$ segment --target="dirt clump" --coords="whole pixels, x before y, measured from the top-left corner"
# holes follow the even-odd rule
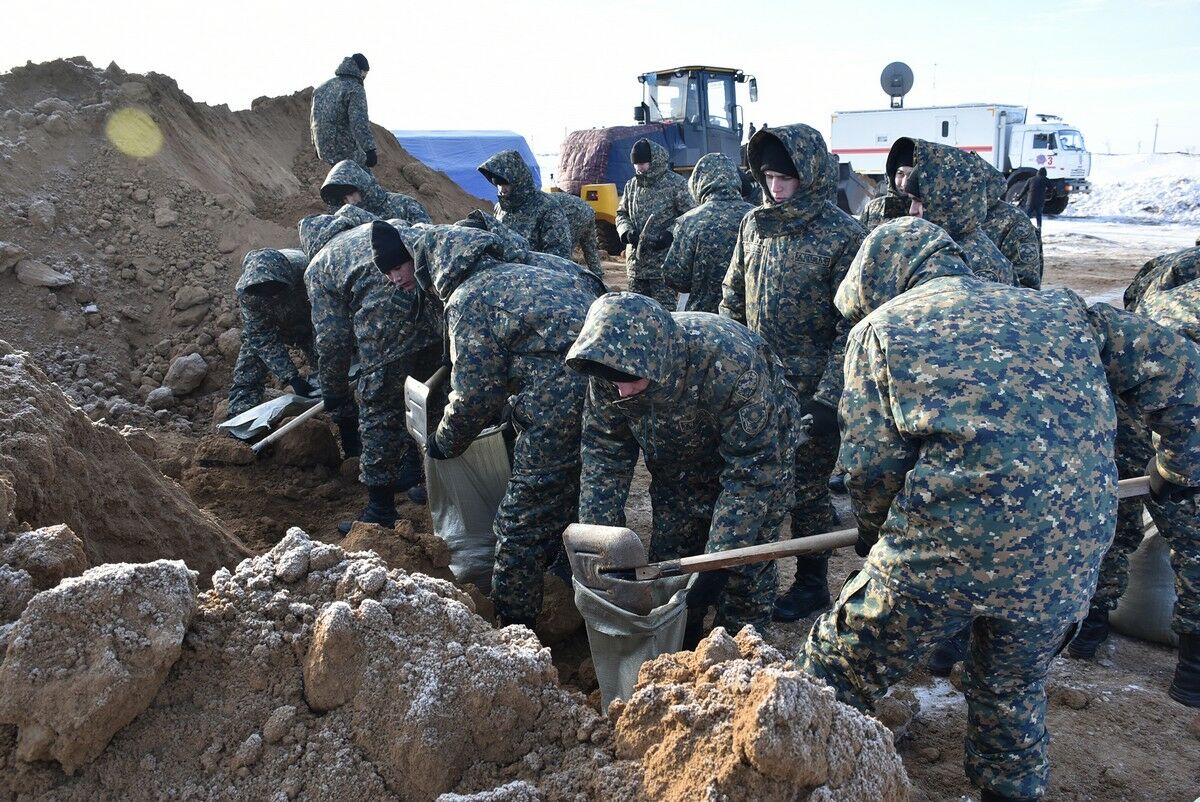
[[[65,525],[56,525],[27,532],[0,534],[0,564],[27,572],[37,590],[43,590],[56,586],[63,578],[81,575],[88,567],[87,558],[82,541]]]

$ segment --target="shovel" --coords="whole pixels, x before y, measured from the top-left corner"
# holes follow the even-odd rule
[[[854,545],[857,540],[857,529],[845,529],[806,537],[727,550],[649,564],[646,550],[637,534],[627,528],[573,523],[563,532],[564,546],[576,580],[613,604],[638,615],[647,615],[654,606],[651,581],[659,578],[721,569],[752,563],[831,550]],[[1119,481],[1117,493],[1119,499],[1149,494],[1149,477],[1138,477]]]

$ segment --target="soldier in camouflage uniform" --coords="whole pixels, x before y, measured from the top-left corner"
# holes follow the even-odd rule
[[[335,71],[335,77],[323,83],[314,90],[310,115],[311,138],[319,158],[331,165],[349,159],[369,169],[377,164],[376,144],[371,130],[364,84],[369,67],[367,60],[362,54],[355,54],[344,59]]]
[[[572,246],[578,246],[581,250],[586,266],[598,276],[602,275],[602,267],[596,226],[595,213],[591,206],[579,196],[564,192],[549,192],[548,197],[559,205],[568,221]]]
[[[771,200],[744,216],[724,283],[720,314],[743,323],[766,340],[783,361],[788,379],[799,392],[804,415],[811,416],[810,439],[797,449],[795,504],[791,514],[791,537],[800,537],[832,530],[837,522],[827,486],[838,452],[838,432],[835,411],[841,391],[843,350],[848,327],[833,306],[833,296],[865,234],[861,225],[830,202],[836,192],[836,169],[819,133],[805,124],[760,130],[748,145],[749,166]],[[829,604],[827,577],[828,554],[798,557],[795,583],[777,600],[776,620],[793,621]],[[793,190],[785,199],[781,185]]]
[[[455,223],[457,225],[491,232],[499,240],[496,253],[503,261],[529,265],[584,278],[597,297],[608,291],[603,281],[601,271],[593,271],[589,266],[581,265],[573,260],[530,249],[525,238],[490,214],[479,210],[473,210],[468,217]]]
[[[299,223],[300,239],[311,260],[304,277],[310,299],[321,388],[326,410],[335,417],[343,436],[343,444],[356,428],[363,444],[360,462],[361,481],[368,487],[368,506],[357,519],[390,527],[396,521],[395,493],[417,486],[421,480],[420,459],[415,445],[406,431],[403,392],[404,379],[411,373],[424,381],[436,368],[442,353],[441,321],[432,305],[419,303],[419,293],[396,288],[374,267],[371,240],[373,214],[349,204],[331,215],[308,216]],[[360,367],[357,415],[347,375],[356,350]]]
[[[548,557],[558,550],[564,528],[575,520],[579,488],[579,431],[587,379],[566,368],[563,358],[580,331],[595,293],[589,275],[578,269],[570,273],[503,261],[503,245],[493,233],[454,226],[405,229],[400,235],[404,250],[411,255],[417,280],[444,303],[452,360],[449,401],[436,431],[427,444],[427,455],[438,460],[464,453],[485,426],[497,422],[508,398],[513,395],[511,419],[516,431],[511,478],[493,524],[497,539],[492,595],[501,624],[523,624],[532,628],[541,610],[543,579]]]
[[[1126,310],[1134,311],[1148,290],[1165,291],[1200,278],[1200,247],[1192,247],[1156,257],[1145,263],[1135,276],[1124,293],[1123,302]]]
[[[570,259],[574,245],[571,228],[563,208],[535,185],[532,173],[517,150],[506,150],[492,156],[477,169],[490,182],[497,187],[498,197],[494,212],[496,217],[524,237],[533,250]]]
[[[233,417],[261,403],[266,378],[272,374],[292,387],[296,395],[311,396],[315,390],[296,367],[287,350],[289,345],[304,351],[312,368],[318,364],[313,348],[313,332],[310,307],[303,277],[308,261],[304,253],[295,249],[259,249],[247,253],[236,289],[242,318],[241,346],[234,369],[229,395],[229,416]]]
[[[868,236],[837,294],[837,306],[855,325],[846,348],[845,385],[841,400],[842,450],[865,568],[847,583],[833,609],[816,621],[798,662],[804,670],[830,683],[842,701],[866,710],[935,644],[970,623],[973,634],[962,680],[968,708],[964,769],[988,801],[1039,799],[1048,782],[1045,680],[1048,666],[1074,622],[1082,616],[1115,525],[1117,474],[1113,459],[1115,395],[1145,416],[1161,440],[1156,461],[1160,479],[1179,485],[1200,485],[1200,354],[1186,340],[1135,316],[1102,304],[1091,308],[1068,289],[1035,293],[979,279],[966,267],[961,250],[945,232],[922,219],[906,218],[883,224]]]
[[[685,179],[671,169],[668,151],[656,142],[641,138],[632,148],[630,158],[638,173],[626,182],[616,215],[616,231],[626,246],[625,255],[629,290],[654,298],[667,309],[675,309],[677,295],[667,287],[662,272],[662,265],[672,238],[672,228],[676,219],[693,206]],[[647,228],[653,217],[653,225]]]
[[[1040,233],[1023,211],[1006,201],[1007,182],[1002,173],[976,154],[974,164],[989,200],[987,215],[982,224],[982,229],[1012,265],[1014,273],[1014,285],[1040,290],[1043,271],[1043,264]]]
[[[868,233],[886,221],[909,215],[911,200],[903,191],[902,187],[904,179],[911,170],[911,163],[905,165],[899,164],[893,165],[892,171],[887,173],[886,180],[887,190],[885,194],[872,199],[859,215],[858,219]]]
[[[742,219],[754,206],[742,200],[740,177],[733,162],[722,154],[707,154],[698,161],[688,182],[689,191],[697,207],[678,217],[675,235],[663,265],[663,273],[668,287],[678,292],[689,294],[686,310],[716,313],[720,304],[722,282],[729,265]]]
[[[332,212],[347,204],[357,206],[382,219],[399,219],[410,224],[423,223],[432,223],[429,213],[420,201],[402,193],[385,191],[373,176],[352,160],[342,160],[330,170],[321,188],[321,196]]]
[[[634,293],[609,293],[593,303],[582,332],[566,357],[569,366],[591,376],[583,420],[580,522],[618,526],[625,525],[625,505],[640,449],[651,477],[650,491],[653,519],[650,560],[661,560],[775,541],[792,499],[792,475],[795,449],[801,437],[798,401],[781,364],[761,338],[731,321],[707,313],[667,312],[656,301]],[[735,631],[747,623],[762,629],[769,623],[776,583],[775,563],[769,561],[702,575],[704,590],[695,589],[693,624],[699,621],[711,598],[716,597],[717,623]]]
[[[1171,560],[1176,576],[1176,602],[1171,628],[1180,635],[1180,654],[1174,678],[1168,692],[1171,697],[1188,706],[1200,708],[1200,522],[1194,500],[1159,501],[1152,498],[1144,502],[1159,532],[1171,547]],[[1102,563],[1099,580],[1087,617],[1068,650],[1072,657],[1091,659],[1109,633],[1108,616],[1127,587],[1129,555],[1138,548],[1143,538],[1143,498],[1134,497],[1119,501],[1116,536]],[[1134,311],[1200,344],[1200,281],[1194,280],[1176,287],[1160,290],[1152,283],[1146,290]],[[1154,452],[1151,433],[1139,416],[1118,398],[1117,466],[1123,479],[1143,475]]]
[[[1015,284],[1013,267],[983,230],[983,223],[987,216],[989,204],[987,190],[979,176],[976,157],[955,147],[912,138],[900,138],[895,141],[888,156],[887,171],[893,173],[896,165],[912,160],[913,170],[905,180],[904,193],[917,199],[912,214],[924,217],[942,228],[961,246],[968,266],[979,276],[999,283],[1011,285]]]

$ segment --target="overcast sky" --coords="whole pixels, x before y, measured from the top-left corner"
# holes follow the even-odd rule
[[[5,4],[0,32],[0,72],[31,61],[83,55],[101,67],[113,60],[129,71],[167,73],[195,100],[245,109],[256,96],[286,94],[329,78],[341,58],[357,51],[368,55],[372,69],[366,83],[372,119],[389,128],[513,129],[527,136],[536,152],[555,152],[565,132],[579,128],[632,123],[632,107],[641,100],[638,73],[687,63],[738,67],[759,78],[760,102],[741,97],[748,122],[807,122],[828,135],[831,111],[886,107],[878,76],[887,62],[905,60],[917,77],[907,105],[950,104],[977,101],[1028,105],[1031,113],[1056,112],[1081,130],[1093,151],[1148,152],[1159,120],[1158,150],[1200,150],[1200,2],[1176,0],[1124,3],[1095,0],[1011,0],[983,5],[959,2],[774,2],[770,0],[665,0],[661,2],[546,0],[317,3],[275,0],[163,0],[159,2],[38,0]]]

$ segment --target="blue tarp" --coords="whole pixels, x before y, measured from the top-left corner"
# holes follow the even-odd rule
[[[478,171],[478,167],[491,156],[503,150],[517,150],[531,169],[537,187],[541,187],[541,177],[537,161],[524,138],[513,131],[493,130],[476,131],[466,130],[395,130],[391,132],[406,151],[429,167],[445,173],[464,190],[473,196],[494,201],[496,197],[495,188]]]

